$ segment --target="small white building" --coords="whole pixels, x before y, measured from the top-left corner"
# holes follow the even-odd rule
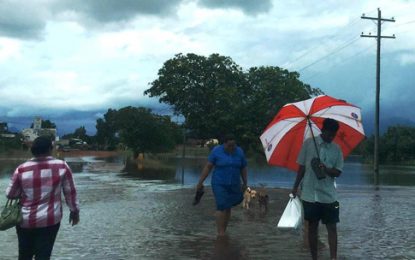
[[[22,132],[23,137],[26,142],[33,142],[38,136],[37,131],[34,130],[36,129],[30,128],[25,128],[27,129],[23,129]]]
[[[36,117],[34,120],[33,124],[33,128],[27,128],[22,130],[22,134],[25,142],[29,142],[29,143],[33,142],[36,138],[43,135],[47,135],[52,136],[54,141],[57,137],[57,130],[54,128],[41,128],[42,120],[40,117]]]

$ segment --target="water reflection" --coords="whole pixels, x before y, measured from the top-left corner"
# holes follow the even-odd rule
[[[172,161],[163,168],[128,166],[128,171],[121,173],[124,163],[122,158],[107,159],[90,157],[67,160],[80,165],[74,175],[78,190],[81,207],[81,224],[72,228],[67,222],[68,210],[64,208],[64,219],[53,253],[54,259],[85,259],[89,260],[136,259],[310,259],[308,250],[304,245],[302,231],[278,230],[276,226],[288,200],[289,189],[276,189],[272,187],[291,186],[295,174],[279,168],[250,164],[250,181],[254,186],[265,182],[269,196],[269,211],[265,214],[260,212],[255,205],[248,211],[236,206],[233,210],[227,238],[217,239],[215,229],[215,205],[212,192],[208,188],[199,206],[191,206],[195,189],[189,189],[197,182],[203,163],[193,163],[189,160],[184,164],[185,186],[180,185],[182,169],[180,161]],[[395,179],[387,180],[378,192],[373,189],[371,167],[355,162],[347,162],[343,176],[338,179],[341,207],[339,229],[339,259],[415,259],[415,228],[413,221],[415,202],[412,198],[415,190],[409,183],[413,183],[414,167],[383,167],[381,175],[400,175],[408,177],[405,186],[387,186],[397,184]],[[16,259],[17,238],[14,229],[0,233],[1,259]],[[3,193],[8,183],[8,177],[20,162],[0,163],[0,172],[4,178],[0,178],[0,192]],[[323,226],[321,230],[321,259],[328,259],[329,255],[326,238],[326,231]],[[5,197],[0,195],[0,205],[5,204]]]
[[[167,160],[160,161],[155,165],[134,161],[126,161],[123,156],[113,156],[102,158],[90,156],[81,157],[65,158],[74,173],[90,172],[92,173],[113,172],[121,172],[123,177],[140,179],[145,180],[158,180],[165,181],[169,183],[174,182],[188,186],[196,184],[198,180],[206,159],[189,159],[184,160],[171,158]],[[265,164],[254,163],[250,163],[248,168],[249,180],[251,186],[264,186],[270,188],[277,187],[290,188],[295,178],[295,173],[283,168],[269,166]],[[346,161],[342,175],[337,180],[338,188],[347,187],[373,186],[374,181],[372,165],[364,164],[361,163],[359,157],[351,157]],[[387,165],[381,165],[379,180],[381,186],[415,186],[415,166]],[[22,159],[18,160],[14,159],[12,160],[2,159],[0,162],[0,177],[9,177],[17,166],[25,160]],[[211,174],[206,180],[206,184],[210,183]]]
[[[122,171],[123,173],[121,176],[125,177],[142,179],[145,180],[156,180],[171,181],[175,180],[176,174],[176,169],[174,166],[161,164],[155,167],[146,167],[145,163],[141,161],[133,160],[126,160],[124,167]]]
[[[68,165],[71,169],[73,173],[78,173],[83,172],[84,165],[87,163],[80,161],[68,161],[67,163]]]
[[[10,177],[16,168],[23,160],[11,160],[4,159],[0,160],[0,178],[3,178]]]
[[[224,260],[233,259],[237,260],[241,259],[249,259],[248,251],[247,251],[245,247],[240,244],[236,238],[231,238],[231,237],[227,235],[225,236],[217,237],[216,241],[215,239],[213,254],[212,259]]]
[[[146,180],[158,180],[171,181],[175,180],[175,173],[176,175],[175,169],[163,168],[156,169],[150,168],[144,168],[140,169],[135,169],[134,171],[130,170],[126,171],[122,171],[125,173],[122,176],[133,178],[136,178]]]
[[[287,188],[291,187],[295,179],[295,173],[286,169],[262,164],[250,163],[248,166],[248,171],[249,183],[253,186],[280,187]],[[342,174],[336,181],[339,188],[346,187],[372,186],[374,182],[373,167],[370,165],[352,161],[353,162],[346,161]],[[415,186],[415,166],[398,166],[382,166],[380,170],[380,186]],[[194,185],[198,181],[202,168],[199,164],[193,164],[187,163],[182,167],[179,161],[176,171],[176,178],[177,182],[182,182],[186,185]],[[209,175],[205,183],[210,183],[210,179],[211,175]]]

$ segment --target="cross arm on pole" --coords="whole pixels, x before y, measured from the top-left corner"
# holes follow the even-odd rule
[[[378,38],[378,36],[374,35],[366,35],[362,33],[361,36],[361,37],[372,38]],[[385,38],[394,39],[396,38],[395,35],[391,35],[393,36],[379,36],[379,38]]]
[[[395,22],[395,19],[393,18],[389,19],[385,18],[371,17],[367,17],[363,15],[362,14],[361,19],[377,20],[391,22]]]

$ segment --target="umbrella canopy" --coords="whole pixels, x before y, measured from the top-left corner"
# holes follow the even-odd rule
[[[304,140],[310,137],[320,135],[324,119],[329,118],[336,119],[339,123],[340,127],[334,140],[341,148],[345,158],[364,138],[364,132],[361,117],[361,113],[360,108],[341,100],[325,95],[321,95],[316,97],[302,101],[284,105],[266,128],[260,137],[268,163],[272,165],[284,167],[297,172],[299,166],[296,161]]]

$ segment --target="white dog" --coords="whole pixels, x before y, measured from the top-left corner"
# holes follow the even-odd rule
[[[242,205],[243,208],[248,209],[250,208],[251,201],[256,198],[256,196],[257,192],[254,190],[248,187],[245,191],[243,197],[244,197]]]

